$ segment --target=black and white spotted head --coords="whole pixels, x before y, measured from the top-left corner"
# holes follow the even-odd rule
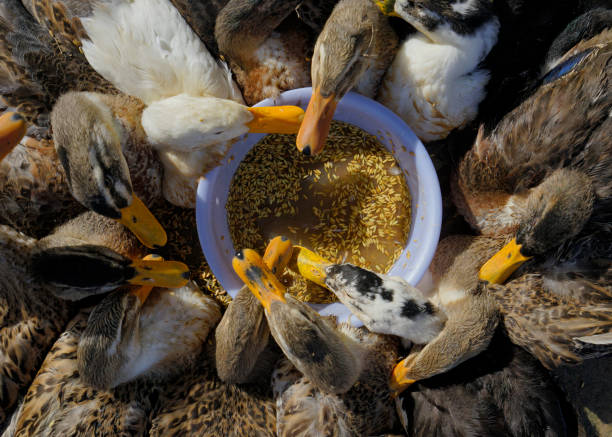
[[[495,23],[496,28],[498,22],[493,10],[493,1],[486,0],[396,0],[394,7],[394,12],[421,32],[428,34],[435,34],[443,38],[469,37],[474,34],[487,23]]]
[[[426,343],[435,338],[444,326],[446,316],[417,289],[400,278],[386,276],[349,264],[331,265],[326,268],[326,286],[373,332],[396,335],[418,344]]]

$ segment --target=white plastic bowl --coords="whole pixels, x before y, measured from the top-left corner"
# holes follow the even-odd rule
[[[412,219],[408,244],[388,274],[401,277],[414,286],[420,281],[433,258],[440,234],[442,211],[441,195],[438,178],[430,158],[422,143],[405,123],[389,109],[370,99],[355,93],[348,93],[338,104],[334,119],[353,124],[374,135],[388,150],[392,150],[405,174],[412,198]],[[243,285],[232,268],[232,259],[236,250],[233,246],[229,232],[225,207],[232,177],[238,166],[248,152],[265,134],[246,134],[234,144],[226,156],[222,165],[212,170],[200,181],[197,192],[196,209],[197,230],[204,254],[213,273],[227,292],[234,297]],[[306,109],[312,90],[308,87],[285,92],[275,99],[267,99],[254,106],[296,105]],[[339,321],[346,321],[352,313],[341,303],[328,304],[310,304],[322,315],[336,315]],[[352,316],[351,323],[356,326],[362,325],[360,321]]]

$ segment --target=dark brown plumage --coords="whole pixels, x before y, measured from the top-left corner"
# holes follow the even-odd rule
[[[565,422],[553,383],[547,374],[533,358],[498,333],[487,350],[446,373],[419,382],[399,398],[398,408],[408,436],[463,436],[468,435],[491,436],[566,436]]]

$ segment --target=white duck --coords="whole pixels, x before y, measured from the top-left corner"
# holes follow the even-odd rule
[[[202,42],[168,0],[112,0],[96,4],[91,15],[80,19],[89,39],[81,40],[84,54],[94,69],[121,91],[142,100],[146,106],[139,121],[149,144],[157,150],[164,167],[163,193],[167,200],[180,206],[193,207],[195,200],[195,190],[199,177],[215,166],[228,150],[231,140],[247,132],[261,132],[296,133],[304,113],[298,107],[248,108],[243,105],[243,100],[227,66],[212,57]],[[111,136],[119,141],[126,134],[111,124],[105,124]],[[99,106],[103,114],[105,103],[91,95],[88,100]],[[77,124],[74,129],[86,128]]]

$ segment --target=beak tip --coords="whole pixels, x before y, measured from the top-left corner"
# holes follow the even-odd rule
[[[181,274],[181,276],[182,278],[188,280],[190,279],[190,271],[186,271]]]
[[[306,145],[302,150],[302,153],[306,156],[310,156],[312,153],[310,145]]]

